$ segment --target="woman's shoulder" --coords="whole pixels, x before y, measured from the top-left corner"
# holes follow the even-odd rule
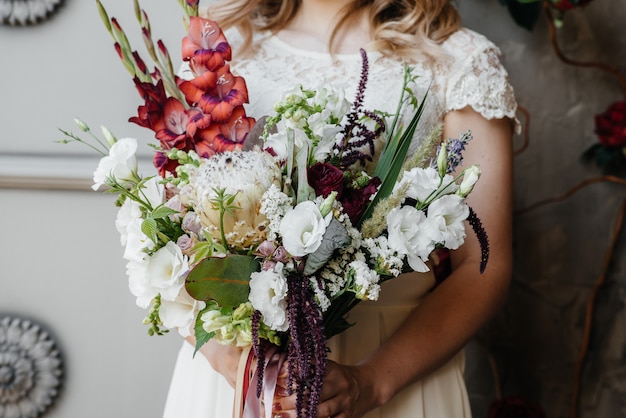
[[[500,55],[500,50],[494,43],[485,36],[471,29],[463,27],[451,34],[441,45],[445,51],[457,60],[465,60],[481,54],[491,54]]]

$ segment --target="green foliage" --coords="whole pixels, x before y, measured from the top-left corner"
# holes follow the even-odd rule
[[[230,254],[223,257],[212,257],[202,260],[188,275],[186,281],[187,290],[194,299],[206,301],[214,300],[222,307],[235,307],[248,300],[250,274],[260,270],[260,264],[254,256],[234,254]]]

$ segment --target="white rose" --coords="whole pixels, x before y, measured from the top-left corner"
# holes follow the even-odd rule
[[[435,243],[432,238],[433,235],[432,228],[425,214],[421,211],[409,206],[405,206],[400,208],[395,208],[387,215],[388,235],[388,247],[402,255],[407,255],[407,261],[412,269],[419,272],[425,272],[429,270],[425,263],[428,259],[428,257],[435,247]]]
[[[146,272],[150,281],[150,285],[160,293],[162,300],[171,301],[175,300],[184,284],[185,275],[189,268],[187,258],[180,249],[174,242],[170,241],[148,258],[148,264],[146,268]]]
[[[251,274],[249,299],[255,309],[259,311],[263,316],[264,322],[272,329],[278,331],[286,331],[289,325],[288,321],[286,295],[287,297],[287,282],[282,271],[283,264],[278,262],[274,270],[265,270]]]
[[[279,232],[282,237],[283,245],[288,252],[294,256],[303,256],[315,252],[319,247],[326,229],[326,222],[316,204],[311,201],[305,201],[300,203],[292,210],[286,213],[280,223]]]
[[[449,249],[457,249],[464,241],[466,235],[464,221],[469,215],[469,207],[464,203],[464,199],[456,194],[445,195],[434,201],[428,206],[428,218],[440,236],[434,239],[442,243]]]
[[[97,168],[93,175],[94,184],[92,187],[93,190],[97,190],[105,183],[108,177],[113,177],[122,185],[136,177],[137,167],[136,151],[137,149],[137,140],[133,138],[122,138],[113,144],[109,151],[109,155],[102,158],[99,163]]]

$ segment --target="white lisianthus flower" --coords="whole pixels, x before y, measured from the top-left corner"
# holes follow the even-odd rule
[[[390,248],[403,255],[407,255],[407,260],[410,266],[414,271],[421,272],[427,272],[429,270],[425,263],[435,247],[435,243],[432,238],[433,236],[432,226],[424,213],[409,206],[405,206],[400,208],[395,208],[389,212],[387,216],[388,234],[388,244]]]
[[[280,224],[279,231],[285,248],[292,256],[303,256],[315,252],[321,244],[326,229],[327,223],[314,201],[305,201],[300,203],[290,211],[285,214]]]
[[[130,291],[136,298],[136,305],[142,308],[148,308],[153,298],[157,296],[158,292],[150,285],[147,273],[147,254],[143,259],[137,260],[130,260],[126,266],[126,271],[129,281],[129,287]]]
[[[164,185],[160,182],[164,179],[159,176],[154,176],[149,179],[144,183],[142,188],[138,192],[141,198],[147,202],[153,209],[164,203],[165,195],[165,190]]]
[[[205,302],[193,299],[183,286],[178,295],[173,301],[161,300],[161,304],[159,310],[159,316],[165,328],[172,329],[177,328],[180,335],[184,337],[191,335],[191,329],[194,324],[197,315],[205,306]]]
[[[255,309],[259,311],[263,316],[263,321],[272,329],[278,331],[286,331],[289,325],[288,321],[286,296],[288,290],[287,281],[283,273],[283,264],[278,262],[273,270],[263,270],[259,272],[252,272],[250,282],[250,292],[249,299]]]
[[[187,257],[183,255],[181,249],[174,242],[170,241],[147,259],[146,273],[149,278],[149,283],[161,296],[162,300],[171,301],[175,300],[184,284],[185,276],[189,269]]]
[[[126,246],[128,241],[128,232],[130,224],[139,219],[141,219],[142,215],[139,203],[131,199],[126,199],[118,211],[115,223],[116,228],[120,235],[120,241],[123,246]]]
[[[452,193],[452,195],[445,195],[434,201],[430,205],[428,209],[428,218],[440,236],[434,240],[443,243],[448,249],[457,249],[463,243],[466,236],[464,221],[469,215],[469,208],[462,197]]]
[[[422,203],[432,196],[434,192],[441,193],[452,193],[456,191],[458,186],[454,181],[453,177],[449,175],[445,175],[442,182],[439,176],[437,169],[431,167],[425,168],[417,167],[403,173],[402,179],[395,185],[393,190],[394,194],[400,188],[408,185],[406,196],[414,199]]]
[[[481,172],[478,166],[474,165],[464,170],[463,179],[456,193],[462,197],[467,197],[472,190],[475,184],[478,180],[480,176]]]
[[[99,163],[97,168],[93,175],[94,184],[92,187],[93,190],[97,190],[105,183],[108,177],[114,177],[119,184],[124,184],[130,181],[136,180],[137,166],[136,152],[137,148],[137,140],[133,138],[122,138],[113,144],[109,151],[109,155],[102,158]]]
[[[147,250],[153,249],[155,244],[141,229],[144,219],[140,217],[133,219],[126,225],[126,243],[123,258],[127,260],[133,260],[138,261],[144,258]]]
[[[266,152],[248,151],[234,151],[217,154],[205,160],[196,171],[190,174],[189,185],[190,200],[202,226],[214,237],[221,237],[219,210],[215,208],[213,202],[217,196],[217,190],[224,190],[226,195],[236,195],[231,205],[237,208],[230,213],[225,213],[223,219],[224,234],[229,246],[238,249],[247,249],[259,244],[267,238],[267,227],[269,222],[266,216],[260,212],[261,204],[261,199],[265,191],[273,184],[280,186],[282,176],[280,168],[276,164],[274,158]]]

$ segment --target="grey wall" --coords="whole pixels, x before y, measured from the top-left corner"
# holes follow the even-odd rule
[[[486,417],[486,410],[494,395],[487,355],[492,355],[498,367],[504,396],[523,396],[542,406],[548,417],[569,417],[574,370],[581,344],[586,305],[593,286],[599,275],[620,204],[626,196],[626,186],[609,183],[599,183],[586,187],[562,202],[543,206],[515,217],[515,263],[512,289],[504,311],[470,348],[468,378],[476,416]],[[520,104],[530,111],[530,146],[516,158],[515,206],[518,212],[536,202],[563,194],[580,182],[601,175],[600,169],[580,161],[581,154],[596,141],[593,115],[604,111],[611,102],[624,99],[616,79],[604,71],[569,66],[558,60],[549,42],[547,19],[543,15],[533,31],[529,32],[514,25],[504,9],[492,0],[461,0],[461,9],[468,25],[484,33],[500,47]],[[626,263],[626,233],[622,233],[605,284],[598,293],[588,354],[584,367],[579,417],[626,417]],[[626,13],[623,0],[604,0],[568,13],[558,35],[559,43],[565,55],[575,60],[604,62],[615,66],[626,74],[626,32],[623,25]]]
[[[80,146],[55,144],[57,127],[73,128],[72,118],[79,116],[95,128],[104,123],[118,135],[149,138],[148,133],[125,122],[138,103],[129,78],[118,62],[92,2],[71,0],[51,20],[30,28],[0,27],[0,266],[0,313],[22,314],[43,321],[59,339],[67,364],[66,385],[57,405],[49,412],[48,417],[159,417],[180,338],[176,334],[154,339],[147,336],[141,322],[143,315],[128,292],[118,237],[113,226],[115,211],[111,197],[89,191],[88,179],[96,160]],[[513,284],[505,310],[468,348],[468,382],[476,417],[484,417],[496,393],[488,358],[494,356],[504,395],[522,395],[541,405],[549,417],[568,417],[572,376],[582,334],[585,304],[600,269],[614,219],[626,188],[611,184],[595,184],[564,201],[515,217],[515,268]],[[501,49],[520,103],[531,112],[529,149],[516,158],[515,206],[520,210],[537,201],[563,193],[579,181],[599,175],[598,169],[580,162],[580,154],[595,141],[592,117],[621,96],[615,79],[599,70],[575,68],[561,63],[551,50],[544,18],[531,33],[516,26],[496,0],[460,0],[460,8],[468,26],[488,35]],[[625,249],[623,233],[606,285],[600,290],[589,354],[584,373],[581,417],[626,417],[625,318]],[[608,62],[626,72],[626,35],[622,26],[626,16],[623,0],[597,0],[584,9],[570,12],[559,35],[564,52],[572,58]],[[145,2],[157,37],[163,38],[176,58],[182,31],[177,2],[172,0],[155,5]],[[135,30],[131,1],[106,1],[106,5],[130,32]]]

